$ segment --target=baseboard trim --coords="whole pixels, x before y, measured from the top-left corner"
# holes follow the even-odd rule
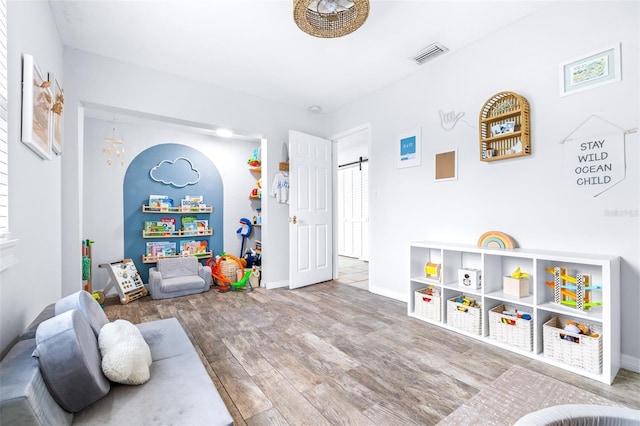
[[[403,292],[390,291],[389,289],[372,286],[370,281],[369,291],[372,293],[397,300],[403,302],[407,302],[406,298],[406,294]]]
[[[621,368],[637,373],[640,373],[640,358],[635,357],[628,355],[622,354],[621,357]]]
[[[265,284],[265,288],[268,289],[273,289],[285,287],[289,287],[289,280],[279,280],[281,281],[276,281],[266,282]]]

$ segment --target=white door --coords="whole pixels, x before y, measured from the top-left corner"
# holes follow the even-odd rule
[[[289,231],[290,245],[290,288],[295,288],[330,280],[333,276],[333,239],[332,220],[333,208],[332,181],[333,177],[332,156],[332,141],[295,131],[289,131],[290,186]]]

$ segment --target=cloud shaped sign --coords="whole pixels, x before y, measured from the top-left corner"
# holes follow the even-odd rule
[[[184,157],[178,157],[172,161],[168,160],[164,160],[150,170],[150,176],[152,180],[168,185],[171,185],[180,188],[198,183],[201,175],[199,170],[195,169],[190,160]]]

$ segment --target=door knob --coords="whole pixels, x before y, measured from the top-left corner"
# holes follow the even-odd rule
[[[295,224],[297,223],[297,217],[294,215],[293,217],[289,217],[289,222]]]

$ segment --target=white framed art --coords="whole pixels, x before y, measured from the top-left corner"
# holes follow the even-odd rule
[[[620,43],[596,51],[578,58],[573,59],[563,63],[560,66],[560,95],[565,96],[608,84],[621,81],[621,68]]]
[[[53,95],[51,110],[52,111],[51,120],[50,138],[51,140],[51,148],[54,153],[59,155],[62,154],[63,136],[63,124],[64,92],[62,87],[58,80],[53,73],[49,73],[49,81],[51,84]]]
[[[35,152],[39,156],[43,159],[50,159],[51,145],[50,131],[52,98],[52,94],[50,88],[50,83],[40,69],[32,56],[25,54],[23,57],[23,78],[22,121],[22,142]]]
[[[402,168],[421,166],[421,128],[419,127],[403,133],[399,135],[396,141],[396,168]]]

